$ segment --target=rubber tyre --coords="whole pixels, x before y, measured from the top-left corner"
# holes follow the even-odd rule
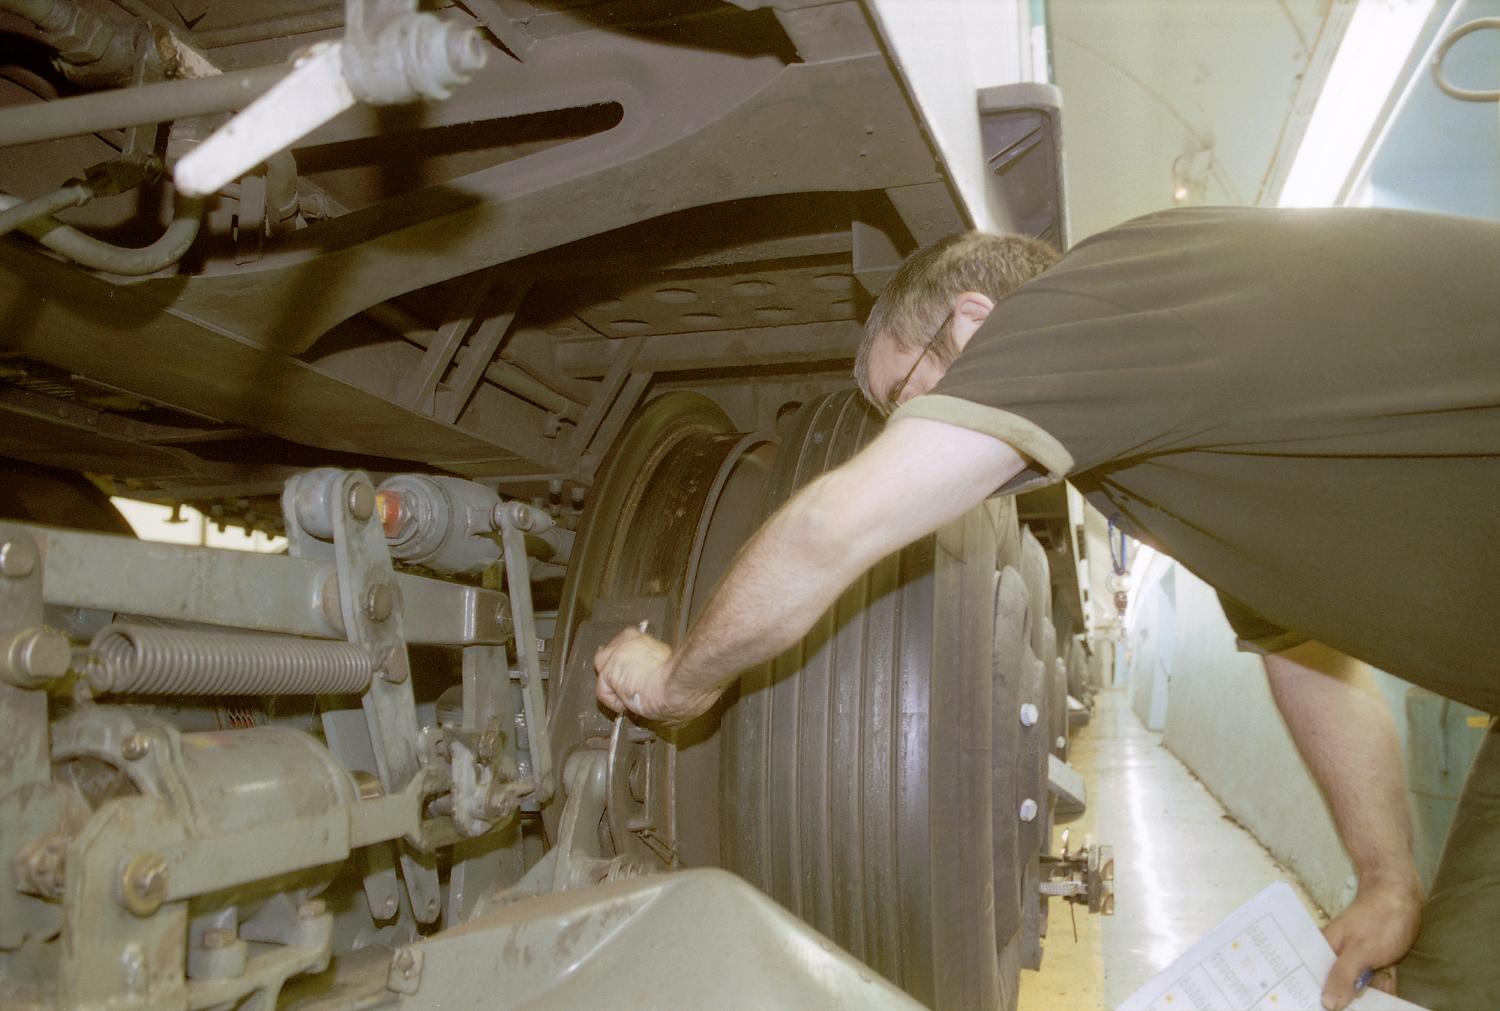
[[[721,760],[723,863],[920,1000],[938,1008],[1003,1007],[995,915],[992,741],[996,534],[994,512],[978,507],[963,518],[876,564],[841,596],[799,645],[742,678],[739,694],[724,715]],[[848,459],[877,433],[881,423],[854,394],[839,394],[805,405],[783,443],[767,488],[766,514],[808,481]]]

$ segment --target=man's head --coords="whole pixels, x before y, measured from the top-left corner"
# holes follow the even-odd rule
[[[972,232],[947,237],[917,251],[904,262],[871,309],[855,365],[855,377],[868,401],[887,413],[903,402],[932,389],[999,300],[1055,263],[1060,255],[1044,243],[1022,236],[1000,236]]]

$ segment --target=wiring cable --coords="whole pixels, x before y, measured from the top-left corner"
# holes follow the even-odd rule
[[[1449,96],[1462,101],[1479,102],[1500,101],[1500,90],[1476,90],[1457,87],[1448,80],[1443,69],[1443,63],[1451,47],[1461,39],[1478,31],[1487,29],[1500,30],[1500,18],[1492,17],[1476,19],[1460,26],[1448,34],[1438,46],[1432,59],[1431,70],[1435,82],[1439,89]]]

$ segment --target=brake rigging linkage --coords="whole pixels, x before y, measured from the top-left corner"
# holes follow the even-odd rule
[[[86,178],[29,201],[0,193],[0,236],[17,229],[81,266],[125,276],[145,276],[181,261],[198,236],[206,199],[266,162],[282,156],[293,143],[358,103],[386,105],[445,99],[486,63],[486,50],[476,29],[417,10],[416,0],[346,0],[344,38],[316,45],[286,67],[267,67],[223,75],[169,33],[152,43],[150,31],[123,32],[73,0],[0,0],[0,9],[31,21],[59,51],[58,65],[74,76],[88,70],[82,83],[95,84],[133,76],[135,86],[0,110],[0,147],[170,121],[179,126],[198,116],[244,109],[171,167],[179,206],[172,222],[159,240],[140,249],[113,246],[54,220],[52,214],[106,194]],[[158,47],[170,47],[202,77],[141,83],[141,79],[163,76]],[[137,153],[133,140],[126,158]]]
[[[495,492],[473,482],[449,477],[402,475],[383,482],[376,495],[376,506],[392,558],[447,573],[478,573],[503,556],[517,658],[521,666],[522,701],[530,763],[530,775],[537,803],[544,803],[556,793],[557,784],[548,732],[525,536],[542,537],[554,532],[555,522],[546,512],[521,502],[502,501]]]

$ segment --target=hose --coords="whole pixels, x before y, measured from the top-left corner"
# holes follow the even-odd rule
[[[134,248],[116,246],[94,238],[50,218],[35,219],[20,225],[20,229],[37,241],[70,260],[88,268],[125,276],[142,276],[154,273],[179,261],[186,253],[196,238],[201,224],[204,207],[202,199],[179,199],[177,215],[160,238],[146,247]],[[19,207],[23,202],[17,198],[0,194],[0,211]]]
[[[37,198],[20,203],[0,212],[0,237],[26,224],[66,209],[83,205],[93,198],[93,193],[88,187],[80,183],[74,183]]]

